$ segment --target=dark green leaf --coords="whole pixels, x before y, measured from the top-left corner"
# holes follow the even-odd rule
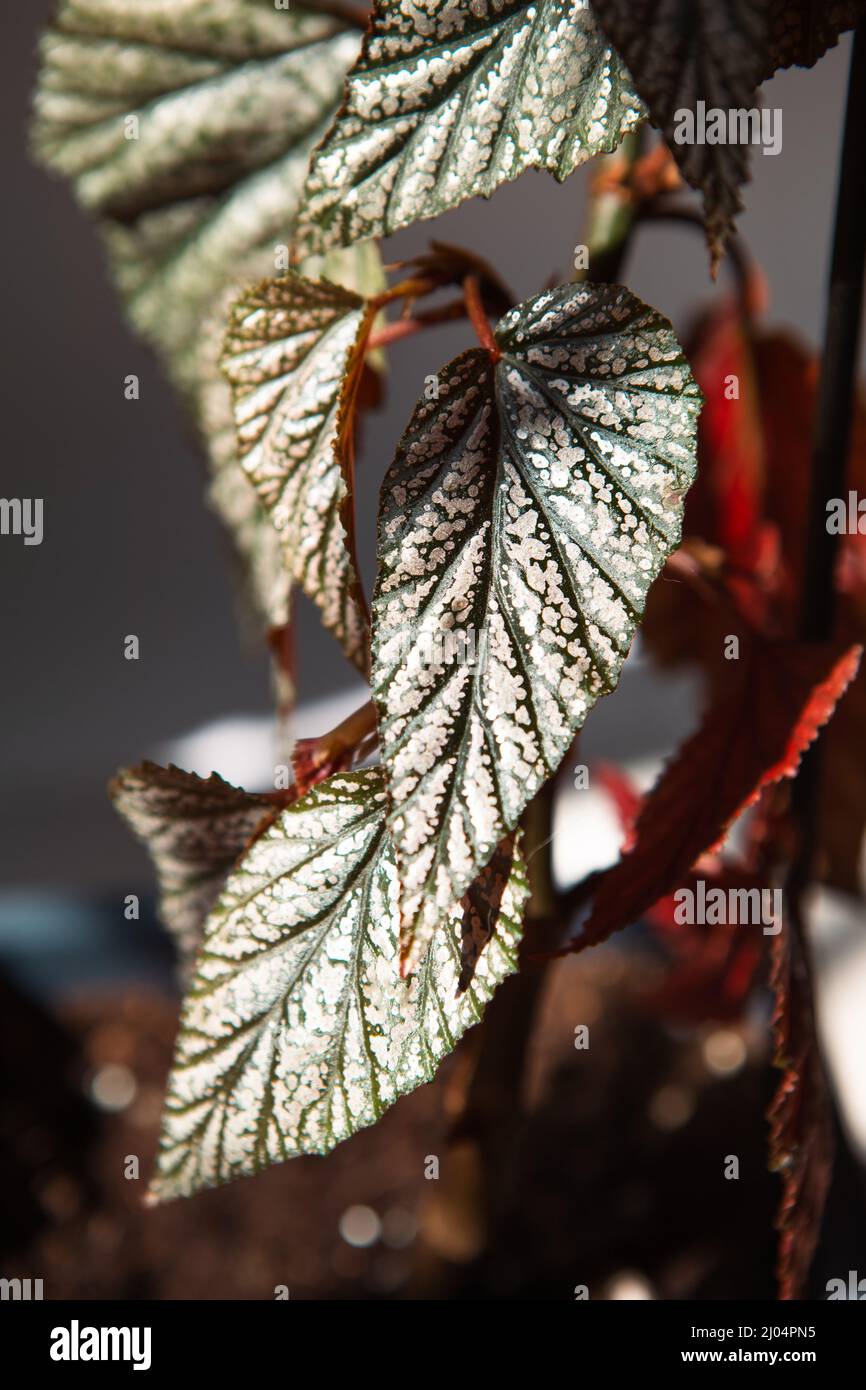
[[[250,794],[227,783],[214,772],[207,780],[170,765],[166,768],[147,762],[120,772],[109,789],[117,811],[148,850],[156,868],[160,892],[160,915],[175,939],[184,973],[189,971],[200,944],[204,919],[219,895],[227,875],[249,841],[276,812],[272,798]]]
[[[516,856],[498,902],[496,929],[476,966],[471,986],[459,996],[461,907],[443,921],[441,932],[409,985],[399,980],[397,884],[393,853],[385,826],[386,791],[380,769],[331,777],[286,811],[254,844],[230,878],[209,919],[192,989],[185,1003],[167,1101],[153,1199],[162,1200],[191,1193],[302,1153],[325,1152],[377,1118],[402,1095],[427,1081],[464,1031],[478,1020],[497,984],[514,969],[526,888],[522,864]]]

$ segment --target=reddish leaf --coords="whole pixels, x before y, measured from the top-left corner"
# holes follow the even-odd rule
[[[811,502],[809,485],[813,427],[819,376],[817,360],[800,344],[782,333],[761,336],[756,343],[755,358],[761,397],[767,480],[766,513],[780,528],[787,566],[794,576],[802,576],[806,530]],[[861,391],[855,401],[848,466],[848,486],[862,496],[866,488],[866,399]],[[846,590],[866,594],[865,573],[866,537],[855,532],[841,537],[840,568],[847,577]]]
[[[593,909],[582,935],[565,950],[578,950],[607,938],[611,933],[637,919],[661,897],[677,888],[701,855],[721,845],[735,817],[755,802],[765,786],[795,773],[804,749],[812,742],[856,672],[862,649],[789,643],[771,643],[755,639],[748,643],[737,662],[732,662],[728,689],[719,692],[699,731],[679,751],[644,804],[637,823],[635,847],[601,878]]]
[[[733,565],[751,566],[760,523],[764,482],[764,448],[754,362],[739,303],[730,299],[708,318],[689,351],[693,372],[706,399],[699,423],[699,478],[688,499],[686,521],[687,532],[700,534],[705,541],[722,546]]]
[[[658,901],[646,914],[649,923],[674,959],[673,967],[661,985],[651,991],[644,1000],[645,1007],[671,1021],[694,1025],[710,1020],[731,1021],[741,1016],[763,955],[764,936],[741,932],[729,924],[688,926],[676,921],[673,894]],[[696,890],[698,877],[702,878],[708,887],[749,891],[762,888],[759,877],[738,864],[727,864],[713,856],[703,856],[681,886]]]
[[[643,1001],[645,1009],[672,1023],[694,1026],[710,1021],[733,1022],[741,1017],[761,959],[761,938],[738,936],[736,929],[716,927],[707,929],[709,933],[698,956],[677,966],[657,989],[650,992]]]
[[[776,998],[773,1022],[776,1066],[784,1072],[768,1115],[770,1130],[770,1167],[781,1176],[782,1194],[776,1220],[779,1237],[778,1276],[781,1300],[802,1297],[811,1261],[815,1251],[832,1174],[834,1139],[828,1089],[816,1037],[810,973],[799,921],[791,920],[772,941],[772,984]]]
[[[866,830],[866,769],[861,751],[866,745],[866,670],[860,672],[841,703],[822,747],[818,809],[816,873],[822,881],[851,894],[862,894],[864,890],[863,865],[864,834]],[[853,621],[848,600],[843,600],[840,632],[861,637],[864,631],[863,620]]]
[[[690,361],[706,400],[699,424],[699,473],[686,504],[684,536],[721,547],[725,553],[728,584],[741,609],[754,622],[762,619],[752,606],[755,588],[771,593],[776,634],[793,631],[795,606],[803,573],[805,532],[809,511],[813,423],[817,394],[818,360],[788,332],[749,332],[736,305],[724,306],[706,319],[690,345]],[[866,536],[855,534],[842,537],[840,566],[845,590],[866,594]],[[866,399],[861,392],[854,413],[847,485],[862,494],[866,489]],[[728,399],[731,377],[737,377],[739,399]]]
[[[766,635],[784,636],[793,632],[802,577],[806,526],[810,503],[809,480],[818,367],[810,352],[788,334],[755,332],[753,358],[759,400],[765,482],[754,564],[733,570],[721,550],[708,548],[698,536],[719,539],[732,533],[732,521],[719,514],[725,504],[730,459],[725,450],[724,410],[712,408],[723,388],[722,368],[710,369],[718,343],[726,336],[722,312],[711,316],[696,335],[692,351],[698,377],[708,401],[701,419],[699,479],[689,494],[685,520],[686,542],[651,591],[641,632],[655,659],[668,666],[694,661],[706,672],[713,690],[727,665],[723,658],[724,636],[741,630],[743,617]],[[851,893],[862,893],[861,857],[866,823],[866,774],[861,760],[851,758],[851,750],[866,742],[866,673],[861,673],[844,701],[823,744],[816,869],[822,880]],[[839,631],[848,642],[861,641],[866,630],[866,535],[842,536],[837,581],[843,605]],[[847,485],[861,494],[866,490],[866,400],[861,392],[854,415]],[[688,564],[712,582],[683,582]]]
[[[601,763],[594,770],[595,779],[613,802],[624,834],[623,851],[631,848],[634,840],[634,828],[643,798],[627,777],[617,768],[610,764]]]
[[[662,984],[647,993],[642,1002],[647,1010],[673,1022],[695,1025],[709,1020],[729,1021],[739,1017],[752,987],[763,952],[763,938],[739,933],[728,925],[691,927],[676,920],[674,895],[670,893],[646,912],[647,921],[674,961]],[[643,802],[630,780],[614,766],[601,763],[593,774],[614,803],[625,834],[623,853],[633,847],[635,825]],[[762,887],[758,877],[741,865],[726,863],[716,856],[704,855],[682,885],[695,891],[699,875],[712,888],[753,890]]]

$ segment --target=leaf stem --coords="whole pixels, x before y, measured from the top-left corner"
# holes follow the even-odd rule
[[[660,199],[647,202],[637,209],[634,220],[636,224],[667,221],[691,226],[705,237],[705,224],[702,214],[696,209],[680,203]],[[725,249],[737,282],[742,308],[747,319],[750,315],[752,306],[753,264],[742,242],[736,235],[731,235]]]
[[[627,134],[617,150],[602,158],[592,183],[586,234],[589,253],[589,272],[577,271],[573,278],[576,282],[587,277],[598,283],[612,283],[618,280],[629,243],[636,212],[636,202],[623,182],[612,188],[610,184],[610,171],[624,169],[630,171],[640,157],[643,147],[644,131],[642,127]]]
[[[368,350],[380,348],[413,335],[429,327],[466,317],[466,307],[464,301],[460,299],[411,317],[396,320],[385,325],[370,335],[367,344]]]
[[[369,700],[327,733],[313,738],[300,740],[296,743],[292,759],[298,793],[303,795],[325,777],[350,767],[355,758],[362,750],[366,752],[377,729],[377,714],[374,702]]]
[[[845,486],[850,445],[856,370],[861,325],[866,251],[866,91],[866,24],[861,23],[855,33],[851,59],[823,347],[813,439],[810,495],[799,619],[800,636],[807,641],[828,641],[833,635],[836,617],[835,574],[839,540],[827,528],[827,501],[841,495]],[[790,870],[789,891],[802,892],[812,877],[816,847],[821,748],[819,741],[806,752],[791,796],[800,834],[800,851]]]
[[[464,300],[467,314],[481,346],[487,350],[494,364],[500,360],[502,353],[494,336],[482,302],[479,279],[476,275],[468,275],[463,282]]]
[[[555,776],[551,778],[527,806],[522,819],[524,834],[524,856],[526,861],[530,891],[526,912],[527,922],[548,920],[556,916],[558,903],[553,870],[552,848],[553,836],[553,818],[555,798]]]
[[[371,307],[378,310],[400,299],[407,299],[411,300],[423,297],[440,287],[441,280],[431,275],[421,275],[407,278],[385,289],[368,301]]]

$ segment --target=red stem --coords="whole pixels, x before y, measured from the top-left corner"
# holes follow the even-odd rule
[[[370,335],[367,344],[368,349],[376,349],[415,334],[430,326],[464,317],[466,313],[465,305],[462,299],[412,317],[400,319],[386,324],[380,329]]]
[[[493,363],[498,362],[502,355],[491,328],[482,301],[478,276],[470,275],[465,278],[463,286],[466,311],[481,346],[487,350]]]

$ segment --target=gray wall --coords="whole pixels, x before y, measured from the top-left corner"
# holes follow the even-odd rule
[[[201,503],[201,470],[169,388],[147,353],[129,334],[105,272],[97,240],[63,185],[30,165],[25,149],[35,38],[49,11],[47,0],[30,0],[5,7],[1,136],[4,148],[2,256],[4,496],[42,496],[46,511],[44,544],[28,548],[16,537],[0,538],[0,617],[4,671],[0,785],[4,884],[70,885],[99,891],[143,876],[143,860],[106,804],[103,785],[113,770],[201,721],[240,711],[268,710],[267,663],[240,643],[220,531]],[[849,47],[847,40],[812,72],[782,74],[766,90],[766,101],[784,110],[784,149],[776,159],[756,155],[741,230],[766,271],[772,292],[772,319],[793,325],[814,342],[819,338],[839,134]],[[538,173],[391,240],[388,258],[420,251],[433,234],[472,248],[495,262],[520,298],[569,275],[572,245],[580,239],[586,190],[585,170],[563,186]],[[393,356],[386,408],[368,421],[359,477],[364,575],[372,579],[375,502],[381,474],[426,375],[469,341],[466,328],[457,325],[402,344]],[[702,241],[692,231],[646,229],[625,275],[631,287],[684,328],[696,307],[712,293]],[[302,693],[314,697],[349,679],[341,655],[305,606],[300,623]],[[634,744],[633,700],[614,698],[590,721],[595,743],[613,755],[620,739]],[[134,631],[142,641],[141,661],[123,660],[122,637]],[[121,384],[130,371],[141,378],[141,400],[126,403]],[[651,738],[653,713],[644,699],[640,713],[641,738]]]

